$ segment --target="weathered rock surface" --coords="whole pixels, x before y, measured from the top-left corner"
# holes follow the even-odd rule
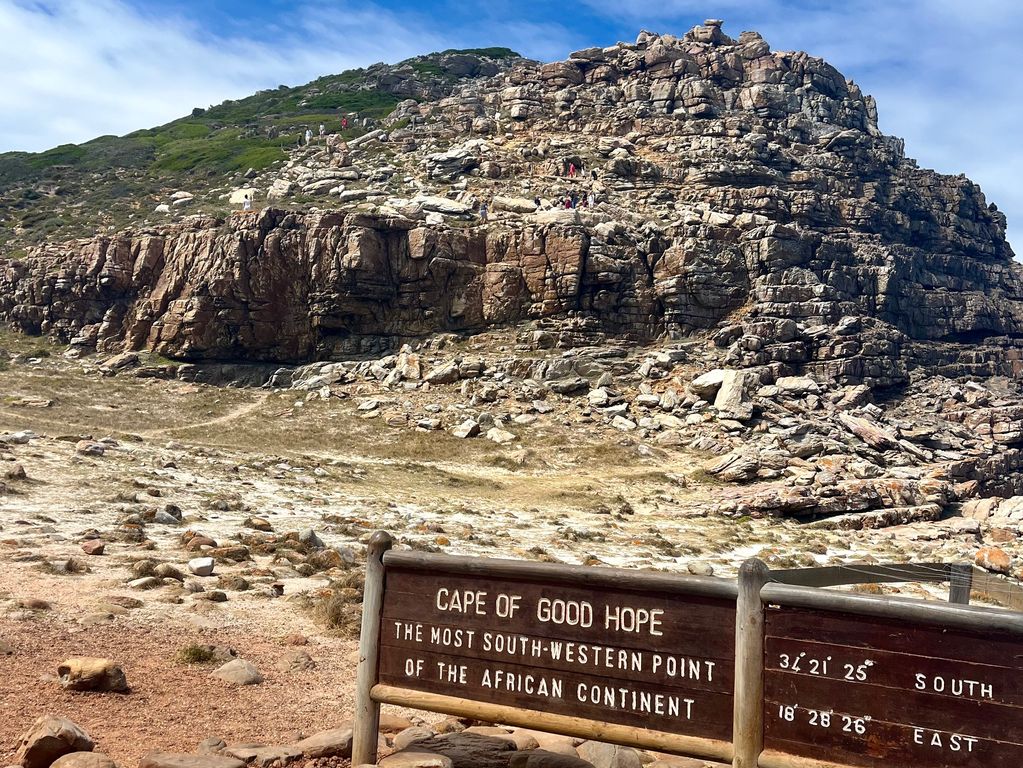
[[[44,716],[36,720],[28,731],[20,740],[14,760],[24,768],[47,768],[62,756],[79,752],[92,752],[94,745],[92,739],[86,731],[68,719],[52,716]]]
[[[129,688],[123,668],[118,664],[108,659],[84,657],[82,658],[72,658],[65,661],[58,667],[57,672],[60,684],[64,689],[79,691],[94,691],[127,692]]]
[[[644,33],[635,41],[545,65],[519,60],[506,70],[478,57],[455,70],[481,77],[444,90],[381,74],[381,86],[402,94],[401,82],[436,104],[401,103],[392,117],[412,123],[391,135],[377,129],[350,143],[356,177],[388,179],[397,169],[373,169],[371,147],[382,142],[409,142],[408,173],[423,175],[419,196],[330,212],[298,213],[270,208],[226,221],[199,214],[177,225],[42,247],[0,268],[0,316],[22,328],[110,351],[147,349],[186,360],[302,361],[358,351],[383,339],[483,328],[541,318],[589,321],[589,331],[646,339],[711,331],[735,369],[776,365],[780,373],[883,386],[905,383],[916,367],[954,375],[1016,374],[1023,360],[1023,273],[1004,238],[1005,218],[970,181],[923,170],[905,157],[901,140],[880,134],[874,100],[825,62],[804,53],[776,52],[755,32],[733,40],[717,25],[705,25],[679,37]],[[502,217],[486,226],[448,227],[444,216],[464,217],[484,193],[459,186],[485,167],[499,189],[492,206]],[[290,169],[331,185],[341,171],[318,166],[323,150],[314,150]],[[546,209],[533,217],[535,202],[520,197],[523,179],[536,180]],[[596,196],[594,207],[557,210],[568,192]],[[534,142],[516,153],[487,137],[508,133]],[[389,194],[369,186],[344,192],[361,200]],[[457,140],[469,128],[480,138]]]

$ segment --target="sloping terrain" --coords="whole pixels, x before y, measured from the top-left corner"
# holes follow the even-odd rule
[[[342,116],[351,122],[343,135],[355,137],[405,99],[430,100],[442,97],[460,80],[494,74],[520,58],[510,49],[494,48],[444,52],[421,56],[393,65],[381,64],[324,77],[299,87],[283,86],[206,108],[196,106],[191,115],[155,128],[136,131],[123,137],[103,136],[80,145],[68,144],[40,153],[11,152],[0,155],[0,248],[19,250],[44,240],[88,235],[139,223],[156,204],[181,188],[209,193],[214,201],[222,190],[244,182],[246,176],[283,163],[290,149],[301,143],[306,128],[316,133],[321,122],[340,132]],[[214,207],[226,213],[227,205],[222,203]]]

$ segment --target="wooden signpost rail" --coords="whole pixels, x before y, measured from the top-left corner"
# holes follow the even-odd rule
[[[744,564],[737,580],[393,551],[390,535],[378,531],[369,543],[352,765],[375,763],[379,706],[384,703],[731,763],[738,768],[820,768],[828,766],[949,768],[1006,768],[1023,764],[1023,615],[992,609],[842,593],[795,585],[854,581],[951,580],[953,601],[969,601],[969,574],[957,565],[873,566],[871,571],[839,568],[774,573],[756,559]]]

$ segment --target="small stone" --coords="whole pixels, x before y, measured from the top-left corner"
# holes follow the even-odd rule
[[[642,762],[636,750],[626,747],[594,741],[586,741],[578,747],[579,756],[596,768],[642,768]]]
[[[84,456],[103,456],[105,452],[105,446],[99,443],[94,442],[90,440],[82,440],[77,443],[75,449],[77,454]]]
[[[517,439],[514,434],[496,427],[487,430],[486,438],[498,444],[506,444],[514,441]]]
[[[166,753],[153,752],[143,757],[139,764],[139,768],[244,768],[246,763],[236,758],[219,755],[201,755]]]
[[[307,759],[314,759],[328,757],[350,757],[352,748],[353,731],[351,727],[340,727],[340,728],[319,732],[297,742],[293,746],[300,751],[303,757]]]
[[[302,753],[294,747],[288,746],[250,746],[242,745],[240,746],[227,748],[224,753],[242,760],[249,766],[256,768],[280,768],[298,760],[303,757]]]
[[[403,750],[409,747],[416,742],[428,739],[433,738],[435,734],[431,729],[417,726],[413,726],[402,731],[395,736],[393,742],[393,746],[395,750]]]
[[[405,718],[385,712],[381,712],[379,717],[378,728],[379,732],[384,733],[397,733],[414,725],[411,721]]]
[[[211,557],[194,558],[188,562],[188,568],[195,576],[206,577],[213,575],[215,564],[215,560]]]
[[[433,752],[413,748],[394,753],[378,761],[379,768],[453,768],[454,764],[450,757]]]
[[[512,754],[509,763],[509,768],[593,768],[592,764],[581,758],[573,750],[571,754],[550,751],[539,749],[540,750],[521,751]]]
[[[264,679],[262,675],[254,665],[243,659],[236,659],[225,664],[213,672],[212,675],[232,684],[242,686],[262,683]]]
[[[692,562],[687,565],[687,568],[690,574],[701,576],[712,576],[714,572],[713,566],[711,564],[704,562]]]
[[[634,431],[637,427],[637,423],[620,415],[616,415],[611,422],[611,426],[622,431]]]
[[[153,576],[142,577],[128,582],[126,586],[132,589],[141,590],[146,590],[155,588],[163,585],[163,583],[160,579]]]
[[[293,649],[285,652],[284,656],[279,660],[276,666],[279,671],[286,673],[290,673],[309,670],[316,667],[316,663],[306,650],[297,649]]]
[[[209,590],[194,594],[192,599],[219,603],[228,601],[228,596],[223,591],[217,590]]]
[[[0,476],[6,480],[23,480],[28,478],[23,466],[19,462],[4,466],[0,472]]]
[[[451,434],[457,438],[464,439],[477,436],[480,432],[480,427],[478,423],[471,419],[467,419],[452,429]]]
[[[103,555],[105,550],[105,544],[102,540],[96,539],[95,539],[84,542],[81,546],[82,549],[86,554],[96,556]]]

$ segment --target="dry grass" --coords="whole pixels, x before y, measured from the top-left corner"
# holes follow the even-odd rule
[[[353,569],[345,572],[343,576],[333,581],[307,604],[307,608],[317,623],[334,634],[350,638],[358,638],[361,627],[361,617],[364,582],[364,575],[361,569]]]

